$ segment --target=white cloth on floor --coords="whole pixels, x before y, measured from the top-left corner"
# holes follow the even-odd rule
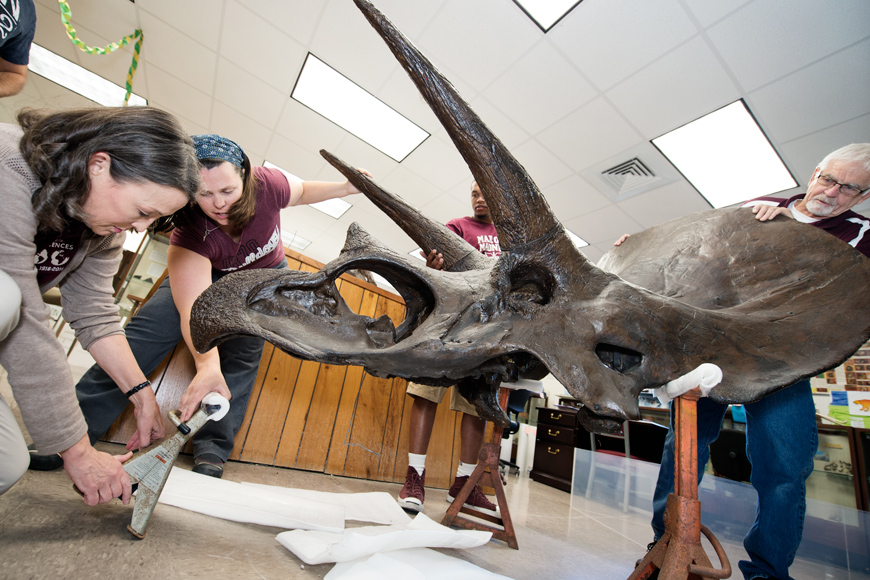
[[[311,565],[332,562],[345,562],[369,556],[375,553],[401,549],[429,547],[466,549],[482,545],[488,542],[492,536],[491,532],[459,530],[454,530],[436,523],[421,513],[406,525],[383,526],[371,526],[348,529],[341,533],[333,533],[297,530],[280,533],[275,539],[304,562]]]
[[[345,520],[368,522],[387,525],[392,524],[408,524],[412,519],[398,504],[394,496],[385,492],[351,493],[334,493],[303,489],[289,488],[242,481],[242,485],[272,491],[302,500],[322,502],[342,507],[345,512]]]
[[[388,578],[406,580],[437,580],[441,579],[482,580],[511,580],[509,577],[493,573],[463,560],[449,556],[428,548],[414,548],[375,554],[367,558],[336,564],[324,578],[326,580],[381,580]]]
[[[273,491],[259,489],[231,481],[219,479],[173,467],[158,501],[165,504],[228,520],[292,529],[316,530],[330,532],[340,532],[344,529],[345,511],[341,506],[292,497]]]

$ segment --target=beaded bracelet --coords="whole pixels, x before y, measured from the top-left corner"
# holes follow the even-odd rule
[[[126,397],[129,398],[136,393],[141,390],[151,385],[151,381],[147,380],[146,381],[134,387],[125,393]]]

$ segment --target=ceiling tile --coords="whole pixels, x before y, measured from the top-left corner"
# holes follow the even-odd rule
[[[421,37],[418,45],[426,54],[446,62],[464,82],[471,85],[479,92],[496,79],[537,42],[541,40],[541,33],[517,7],[501,0],[479,0],[472,2],[461,0],[450,0],[442,11],[437,14],[428,30]]]
[[[309,0],[239,0],[239,5],[259,15],[264,21],[272,23],[301,44],[308,44],[324,11],[325,1],[313,2]],[[352,10],[353,8],[349,6],[345,9]]]
[[[326,163],[324,159],[315,151],[304,148],[280,135],[275,134],[265,154],[264,159],[303,179],[312,180],[320,179],[317,175]]]
[[[642,142],[642,137],[611,105],[602,98],[598,98],[579,109],[555,125],[538,135],[537,139],[549,150],[577,172]]]
[[[196,41],[147,13],[142,11],[141,16],[143,31],[148,31],[148,37],[141,51],[144,58],[176,77],[184,79],[194,86],[206,91],[211,91],[214,83],[217,54]]]
[[[810,134],[827,126],[835,125],[866,114],[870,111],[870,99],[867,95],[870,85],[870,38],[835,54],[748,95],[747,101],[767,132],[780,141],[787,141]],[[849,87],[866,97],[862,99],[853,98],[852,90],[830,89],[819,85],[819,79],[824,79],[829,87]]]
[[[707,27],[744,5],[754,0],[684,0],[687,7],[703,27]]]
[[[383,179],[375,179],[377,183],[386,190],[400,197],[406,202],[416,208],[424,206],[440,196],[444,195],[444,191],[436,187],[405,167],[401,164],[397,164],[394,170]]]
[[[414,172],[439,189],[446,190],[462,180],[470,177],[470,172],[466,163],[451,142],[447,142],[435,136],[431,136],[402,161],[402,166]]]
[[[633,197],[618,203],[618,207],[639,222],[643,229],[661,224],[692,213],[709,210],[711,206],[704,199],[691,185],[684,181],[669,184]],[[627,230],[625,233],[636,233]]]
[[[868,36],[868,23],[870,19],[870,3],[865,0],[839,0],[835,2],[820,2],[816,0],[755,0],[707,31],[708,35],[744,90],[751,91],[812,63],[857,41]]]
[[[396,161],[354,136],[349,135],[332,153],[351,166],[368,170],[374,177],[376,181],[383,179],[398,165]],[[326,162],[323,168],[328,174],[338,175],[337,170]],[[318,175],[318,179],[326,179],[322,173]]]
[[[525,169],[532,179],[540,189],[546,189],[552,184],[560,181],[571,175],[571,169],[554,156],[536,139],[531,139],[513,149],[512,153]]]
[[[333,1],[328,4],[320,24],[317,28],[311,42],[310,51],[320,59],[369,92],[375,94],[398,65],[383,41],[367,22],[359,10],[349,2],[341,1]]]
[[[544,195],[557,218],[564,223],[567,220],[610,206],[614,203],[585,180],[576,174],[571,174],[569,177],[557,183],[550,185],[543,190]]]
[[[224,3],[213,0],[186,0],[182,3],[175,0],[136,0],[135,6],[176,29],[213,51],[217,51],[221,30],[220,24],[224,14]],[[147,35],[149,31],[143,29],[143,33]]]
[[[583,74],[599,89],[606,90],[693,36],[697,30],[678,0],[664,0],[639,2],[630,0],[609,0],[605,2],[583,2],[572,11],[564,26],[557,26],[548,35],[551,41],[569,57]]]
[[[269,21],[231,0],[227,0],[220,50],[221,56],[239,66],[261,82],[276,89],[285,96],[289,96],[301,69],[308,51],[305,47],[278,28],[280,21]],[[245,79],[238,79],[236,83],[243,84]]]
[[[611,205],[600,210],[562,222],[564,226],[591,244],[597,244],[614,241],[623,234],[637,232],[643,229],[640,224],[614,205]]]
[[[167,73],[156,66],[147,63],[139,68],[148,68],[149,104],[172,111],[176,114],[204,127],[208,126],[211,118],[212,96]]]
[[[262,125],[272,128],[276,124],[283,110],[287,97],[275,88],[264,83],[246,70],[241,68],[221,57],[218,62],[217,75],[215,86],[214,97],[231,108],[241,111]]]
[[[827,154],[848,144],[866,142],[870,139],[870,113],[860,117],[821,130],[786,143],[780,146],[780,152],[786,160],[792,173],[801,185],[801,191],[805,191],[810,178],[816,166]]]
[[[485,90],[482,94],[506,115],[527,129],[533,135],[553,124],[580,106],[596,97],[598,93],[550,43],[542,42],[533,48]]]
[[[213,111],[210,126],[210,132],[227,137],[238,143],[247,154],[252,158],[252,163],[254,157],[261,158],[268,147],[272,131],[268,128],[253,121],[250,117],[216,100],[213,103]]]
[[[591,245],[580,248],[580,252],[593,264],[597,264],[603,255],[612,248],[612,243],[603,243],[598,245]]]
[[[510,150],[529,139],[530,134],[514,121],[503,113],[484,97],[477,97],[468,102],[474,111],[500,141]]]
[[[341,142],[348,138],[349,133],[329,120],[293,99],[288,98],[276,127],[276,132],[297,144],[304,149],[316,154],[321,148],[334,153]]]
[[[607,97],[647,139],[652,139],[694,120],[738,99],[741,94],[702,37],[696,37],[636,73],[607,92]]]

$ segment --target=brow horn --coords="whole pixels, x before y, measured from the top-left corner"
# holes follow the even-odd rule
[[[557,229],[561,235],[567,237],[543,196],[526,171],[484,124],[451,84],[392,24],[388,19],[366,0],[354,0],[357,5],[397,58],[448,133],[469,167],[486,199],[499,235],[500,244],[503,251],[509,252],[536,240]]]
[[[441,253],[444,260],[444,269],[450,271],[463,271],[486,268],[490,264],[491,260],[479,252],[463,239],[442,224],[428,218],[397,196],[384,190],[368,177],[325,150],[320,150],[321,155],[340,172],[370,200],[387,215],[411,237],[427,255],[434,249]]]

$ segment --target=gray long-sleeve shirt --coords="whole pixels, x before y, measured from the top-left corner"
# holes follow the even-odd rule
[[[85,349],[101,338],[114,334],[123,334],[113,297],[112,280],[120,261],[124,235],[97,236],[88,229],[83,235],[80,249],[57,277],[44,287],[38,286],[35,262],[36,247],[34,241],[38,224],[32,205],[32,194],[40,185],[19,152],[20,127],[0,123],[0,205],[3,209],[0,230],[0,268],[16,281],[22,293],[22,308],[19,324],[0,344],[0,364],[8,371],[9,382],[27,428],[39,452],[47,454],[66,450],[86,435],[87,427],[77,402],[73,381],[64,350],[49,327],[49,311],[41,295],[55,285],[61,290],[64,320],[75,330],[77,338]]]

